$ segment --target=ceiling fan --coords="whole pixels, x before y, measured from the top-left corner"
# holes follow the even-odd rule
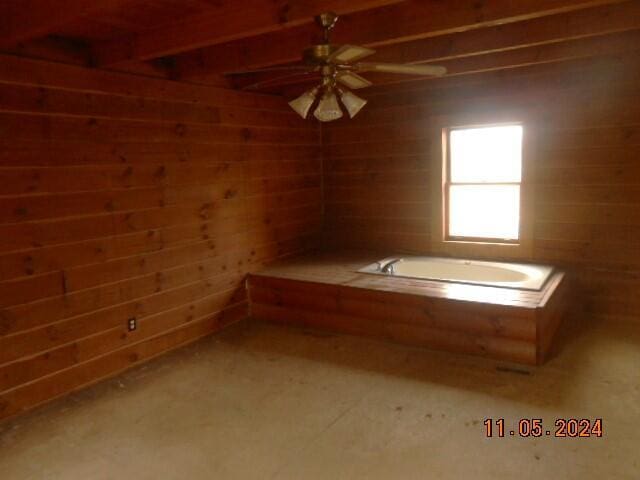
[[[441,66],[373,62],[360,62],[365,58],[374,54],[374,50],[360,46],[347,44],[341,45],[330,44],[330,35],[338,20],[338,15],[330,11],[317,16],[316,21],[323,30],[323,43],[306,48],[303,52],[303,63],[235,73],[238,74],[248,74],[272,71],[298,71],[296,74],[256,83],[247,87],[253,89],[297,75],[318,73],[322,76],[320,84],[288,103],[301,117],[306,119],[313,106],[317,104],[313,114],[319,121],[326,122],[336,120],[343,116],[339,99],[352,119],[368,102],[354,94],[349,90],[364,88],[373,84],[358,73],[371,72],[432,76],[441,76],[447,73],[446,68]]]

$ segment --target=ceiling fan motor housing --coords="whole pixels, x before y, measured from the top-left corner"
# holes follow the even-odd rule
[[[318,44],[305,49],[303,52],[303,59],[306,63],[314,65],[323,65],[328,64],[330,58],[340,47],[340,45],[328,44]]]

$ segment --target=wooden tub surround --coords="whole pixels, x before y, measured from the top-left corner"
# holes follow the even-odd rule
[[[567,304],[567,283],[564,272],[554,272],[541,291],[530,291],[465,284],[369,275],[356,271],[382,256],[349,252],[331,253],[304,254],[273,265],[248,277],[251,315],[256,319],[284,324],[315,328],[350,334],[376,337],[413,345],[449,351],[479,355],[512,362],[534,365],[542,363],[548,358],[553,338]]]

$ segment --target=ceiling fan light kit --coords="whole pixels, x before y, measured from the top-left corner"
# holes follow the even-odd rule
[[[337,120],[343,116],[340,101],[352,119],[368,102],[347,90],[338,86],[338,83],[350,89],[365,88],[373,84],[355,72],[378,72],[424,76],[441,76],[446,74],[446,68],[440,66],[373,62],[359,62],[364,58],[373,55],[376,51],[362,46],[346,44],[340,45],[330,44],[330,34],[338,19],[337,13],[327,12],[316,17],[316,21],[323,29],[323,43],[306,48],[303,52],[303,64],[267,68],[257,71],[294,70],[307,74],[321,73],[321,84],[288,103],[302,118],[307,119],[313,106],[318,101],[313,116],[322,122]],[[247,88],[256,88],[272,82],[268,81],[255,84]],[[275,78],[273,81],[281,80],[288,77]],[[239,72],[239,74],[256,73],[257,72]]]
[[[340,106],[340,101],[351,118],[355,117],[367,103],[367,100],[361,98],[350,91],[337,86],[333,77],[327,77],[322,86],[316,87],[304,93],[299,97],[289,102],[290,107],[299,114],[302,118],[306,119],[319,96],[321,90],[323,90],[314,113],[314,117],[322,122],[327,122],[336,120],[343,117],[343,112]]]

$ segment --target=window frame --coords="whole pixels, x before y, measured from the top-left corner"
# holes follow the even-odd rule
[[[517,245],[521,244],[522,232],[521,218],[522,216],[522,172],[520,182],[453,182],[451,175],[452,166],[451,151],[451,133],[458,130],[466,130],[497,127],[518,126],[522,127],[523,135],[523,139],[521,143],[521,172],[523,167],[524,157],[524,132],[525,128],[523,122],[510,122],[506,123],[497,123],[468,125],[451,127],[445,128],[446,139],[443,146],[445,152],[444,159],[444,178],[443,193],[444,215],[444,241],[451,242],[461,242]],[[519,186],[519,216],[520,220],[519,224],[518,238],[514,239],[507,239],[496,237],[485,237],[455,236],[450,234],[450,210],[451,186]]]
[[[430,183],[425,197],[431,207],[424,213],[430,217],[430,239],[427,248],[433,255],[452,256],[483,259],[525,260],[533,256],[535,205],[534,166],[538,155],[537,143],[540,120],[536,114],[526,109],[505,107],[502,105],[496,105],[490,108],[472,109],[477,111],[432,115],[425,127],[428,131],[429,144],[427,161],[430,172]],[[523,126],[522,152],[522,165],[520,195],[520,228],[519,243],[508,243],[482,240],[476,241],[447,239],[445,233],[445,193],[447,142],[447,129],[465,127],[518,124]]]

